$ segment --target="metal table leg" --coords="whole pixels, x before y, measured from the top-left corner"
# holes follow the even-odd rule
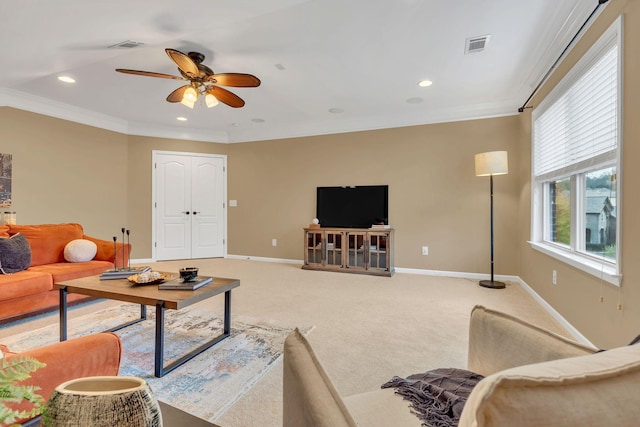
[[[59,290],[59,311],[60,341],[67,341],[67,315],[68,311],[67,296],[68,292],[66,286],[61,286]],[[143,321],[147,319],[146,306],[141,304],[140,307],[140,318],[115,327],[107,330],[104,332],[113,332]]]
[[[165,366],[164,363],[164,313],[165,309],[163,301],[157,301],[156,306],[155,359],[155,377],[162,377],[185,363],[224,339],[230,336],[231,324],[231,290],[225,292],[225,308],[223,333],[188,353]]]
[[[164,359],[164,302],[159,300],[156,304],[156,319],[155,342],[155,358],[154,362],[155,366],[155,377],[161,377],[170,371],[165,371],[163,359]]]
[[[231,290],[225,292],[225,297],[224,328],[224,332],[225,336],[229,336],[230,332],[231,318]]]
[[[115,327],[107,330],[106,332],[114,332],[124,328],[135,324],[143,321],[147,319],[146,306],[142,304],[140,306],[140,318],[133,320]]]
[[[67,291],[66,286],[62,286],[59,290],[59,329],[60,341],[66,341],[67,339]]]

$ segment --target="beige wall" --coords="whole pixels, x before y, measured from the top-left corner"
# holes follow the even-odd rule
[[[488,273],[490,268],[489,243],[489,179],[474,176],[474,154],[485,151],[508,150],[514,162],[518,156],[518,116],[500,118],[301,138],[229,145],[229,199],[238,200],[238,206],[229,208],[229,253],[277,258],[302,259],[303,229],[315,216],[316,186],[389,184],[389,221],[395,229],[396,267]],[[513,238],[517,231],[518,187],[517,174],[495,177],[496,209],[496,272],[500,274],[517,274],[517,243]],[[422,245],[429,246],[430,255],[421,256]],[[278,247],[270,246],[273,238],[278,239]]]
[[[396,232],[396,263],[397,267],[467,272],[489,272],[489,179],[475,177],[473,157],[475,153],[494,150],[508,150],[513,164],[518,162],[519,120],[517,116],[382,130],[228,145],[148,137],[129,136],[4,107],[0,112],[2,127],[2,151],[14,154],[14,200],[20,223],[78,221],[89,231],[106,239],[119,234],[120,227],[130,228],[133,258],[142,259],[152,257],[152,150],[159,150],[228,155],[228,198],[238,200],[238,207],[228,208],[228,254],[289,259],[302,259],[302,230],[315,215],[315,192],[317,186],[386,184],[390,186],[389,219]],[[518,174],[495,177],[496,209],[496,274],[518,274],[518,244],[512,237],[517,232]],[[421,256],[422,245],[429,245],[430,255]],[[270,246],[273,238],[278,239],[278,247]]]
[[[635,187],[640,180],[640,169],[634,163],[640,156],[640,122],[638,118],[640,109],[640,2],[633,0],[617,0],[611,2],[533,101],[534,106],[540,102],[566,73],[620,14],[624,12],[624,92],[622,190],[621,202],[622,234],[622,262],[623,284],[618,288],[531,249],[526,242],[529,238],[530,222],[530,140],[531,114],[529,109],[521,118],[521,133],[522,155],[520,161],[520,215],[519,238],[521,263],[520,276],[571,323],[595,344],[603,348],[609,348],[627,343],[640,332],[640,254],[640,223],[635,219],[640,205],[640,194]],[[552,285],[552,270],[558,271],[558,285]],[[618,303],[622,304],[622,310],[617,309]]]
[[[127,200],[128,184],[127,167],[128,151],[127,136],[120,134],[28,112],[2,107],[0,111],[0,152],[13,154],[13,209],[17,212],[18,223],[25,224],[76,222],[82,224],[86,234],[109,240],[115,235],[120,235],[119,229],[127,224]]]

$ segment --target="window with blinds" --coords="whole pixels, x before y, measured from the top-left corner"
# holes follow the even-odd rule
[[[589,168],[595,163],[615,159],[618,137],[618,47],[615,43],[605,52],[603,56],[576,81],[542,112],[537,115],[534,125],[534,175],[538,177],[565,175]]]
[[[532,246],[584,270],[616,284],[620,284],[619,248],[620,226],[619,162],[621,147],[620,120],[622,108],[622,84],[621,77],[622,51],[621,46],[622,20],[621,16],[573,68],[533,112],[532,141]]]

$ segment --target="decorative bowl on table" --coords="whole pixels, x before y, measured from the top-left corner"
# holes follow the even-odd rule
[[[179,272],[181,279],[185,282],[191,282],[195,281],[198,275],[198,271],[199,271],[198,267],[184,267],[180,268]]]
[[[151,285],[163,283],[166,280],[171,278],[171,274],[161,272],[153,271],[149,271],[130,276],[126,279],[130,282],[136,285]]]

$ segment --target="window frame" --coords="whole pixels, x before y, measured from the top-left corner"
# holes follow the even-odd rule
[[[531,238],[529,242],[532,248],[619,287],[622,282],[621,249],[621,234],[622,142],[623,125],[622,121],[623,105],[623,28],[622,15],[615,21],[539,105],[532,115],[531,150]],[[533,131],[537,117],[542,114],[580,78],[596,64],[615,44],[618,48],[617,67],[617,147],[614,155],[595,156],[592,164],[569,172],[560,170],[535,176],[535,136]],[[586,224],[586,209],[584,199],[586,195],[586,174],[614,166],[616,177],[616,257],[613,261],[609,258],[597,256],[586,251],[585,236],[581,235]],[[570,204],[571,216],[570,246],[550,241],[550,214],[546,212],[550,204],[549,183],[570,178],[571,200]]]

